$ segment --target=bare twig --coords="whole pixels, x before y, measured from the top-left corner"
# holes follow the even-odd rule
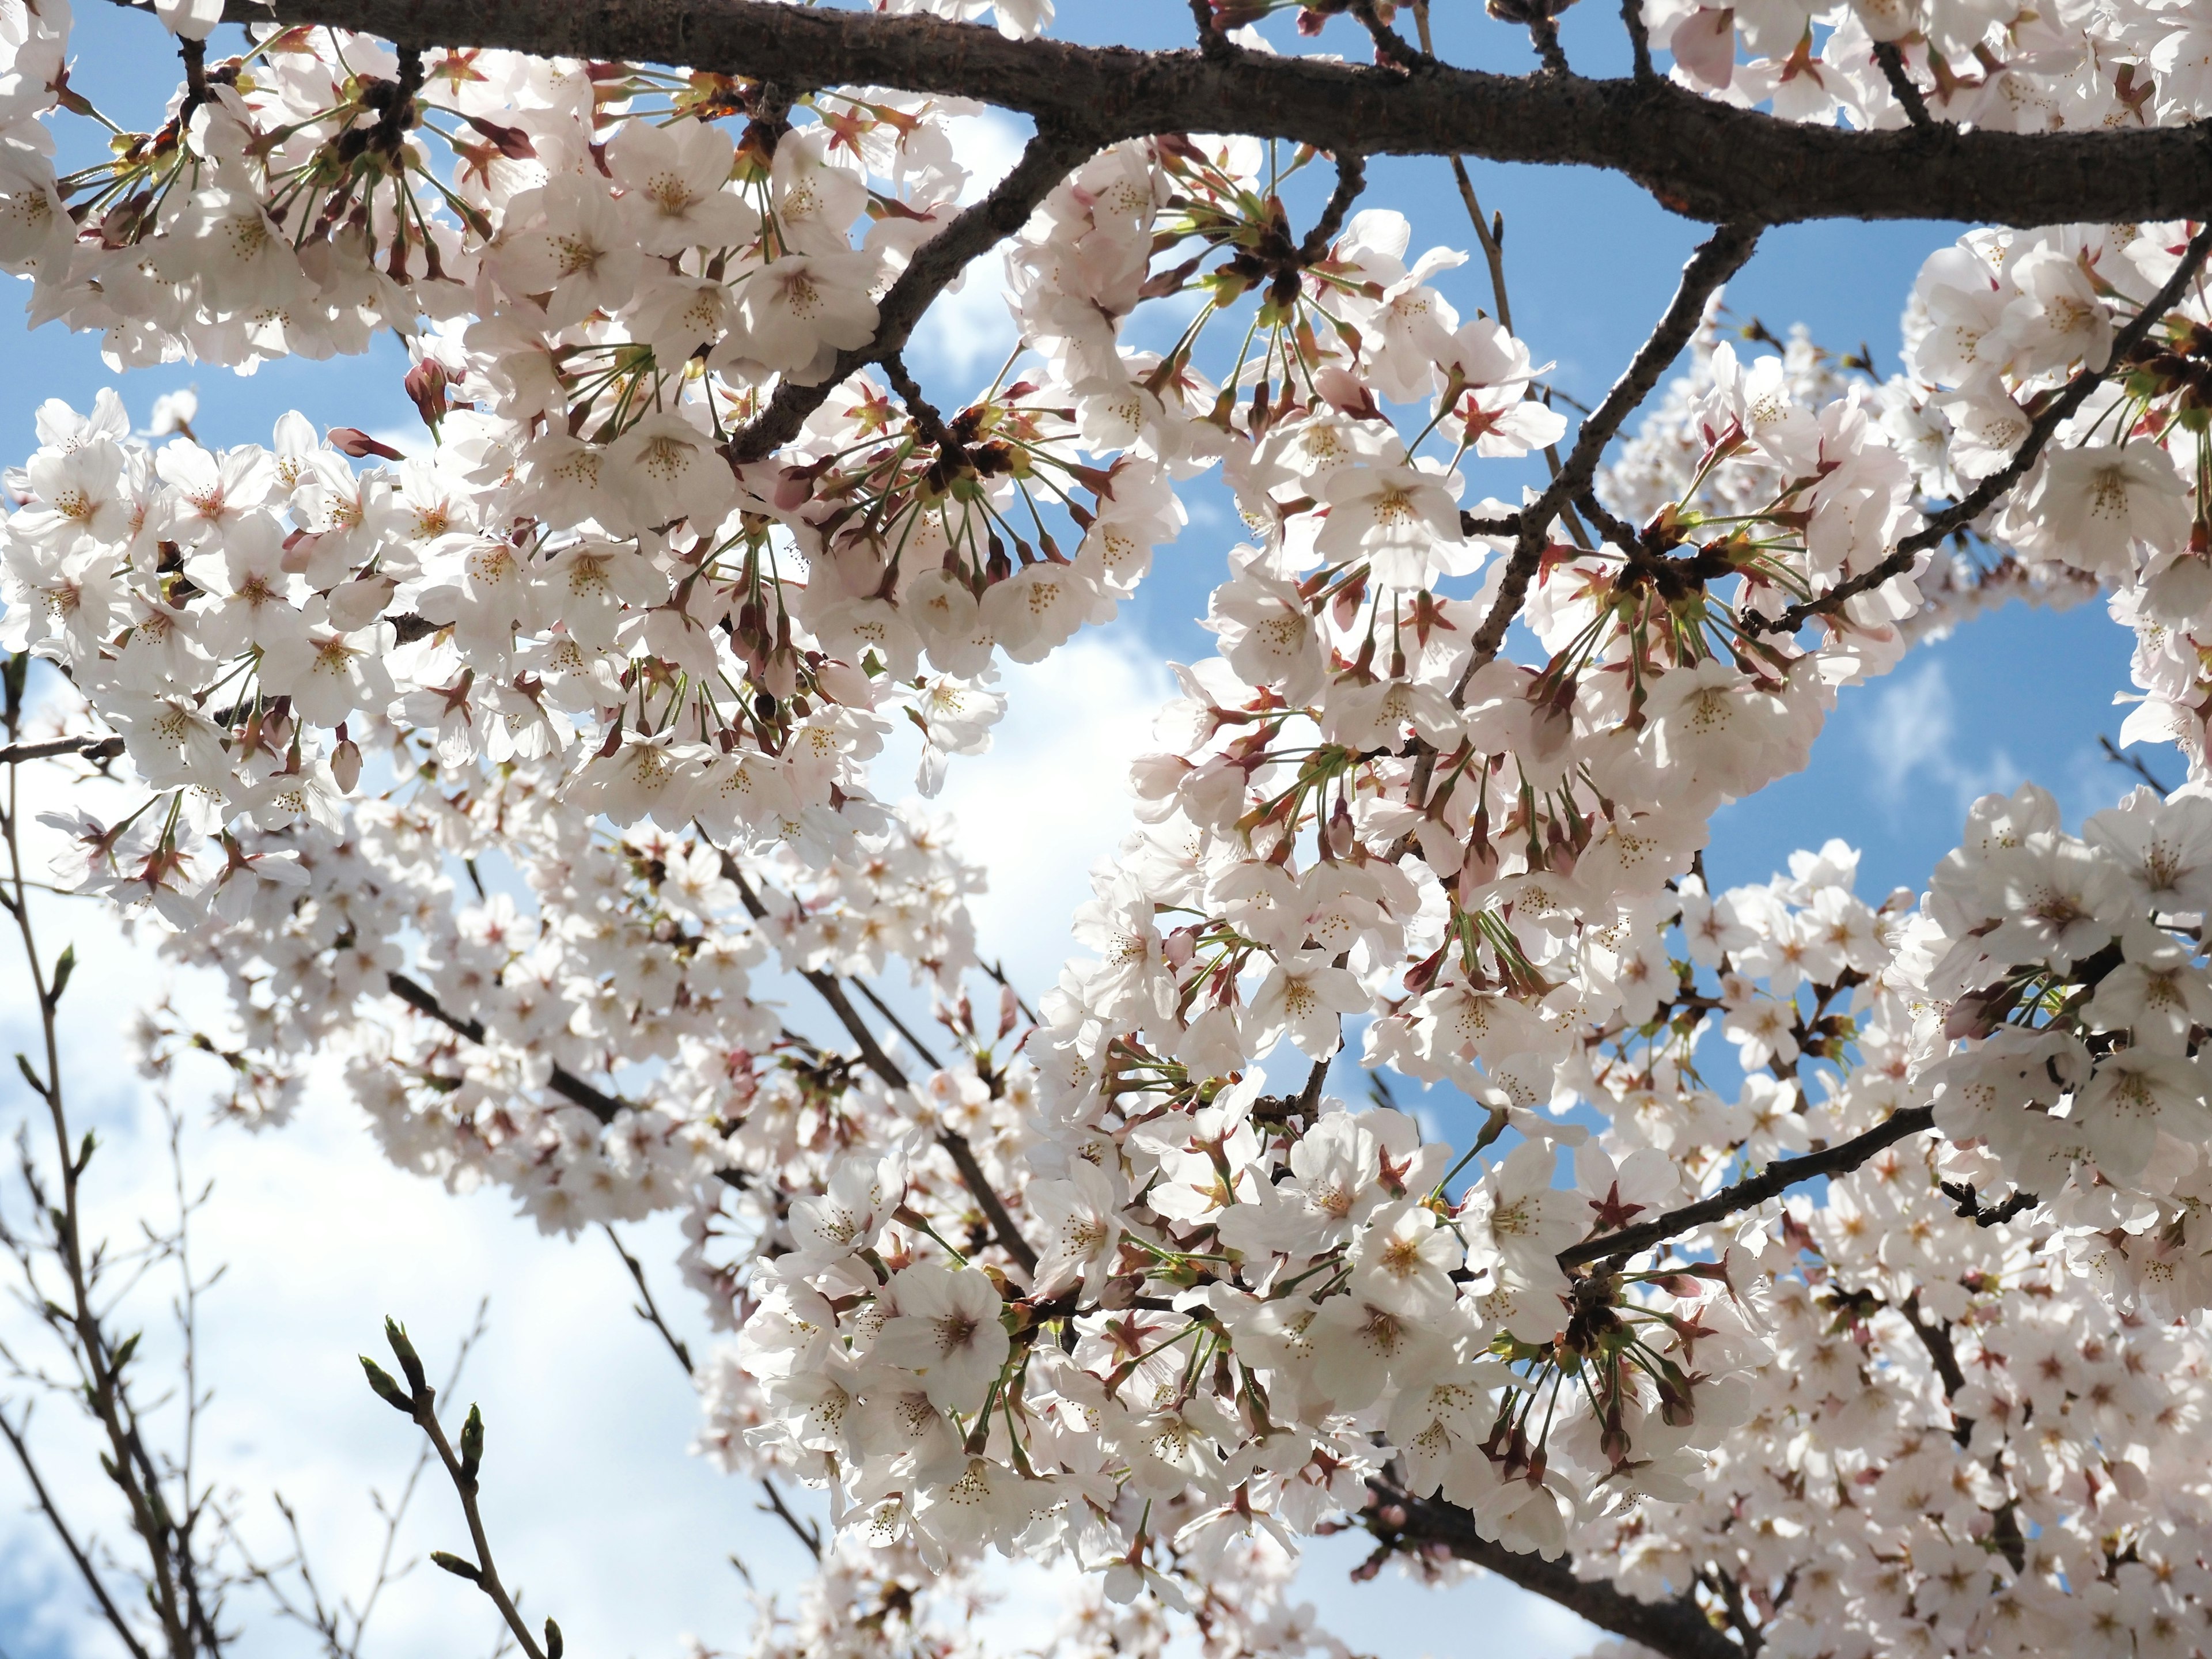
[[[641,1263],[624,1246],[611,1224],[602,1223],[602,1229],[621,1258],[637,1288],[642,1303],[633,1310],[657,1330],[688,1377],[696,1377],[696,1370],[687,1343],[676,1336],[659,1310]],[[759,1482],[768,1500],[762,1510],[777,1515],[811,1555],[819,1561],[823,1547],[819,1522],[804,1522],[790,1510],[771,1477],[763,1474]]]
[[[866,981],[856,978],[848,981],[881,1017],[896,1030],[901,1037],[923,1062],[933,1069],[939,1069],[941,1063],[933,1054]]]
[[[0,765],[10,765],[42,759],[74,755],[97,761],[112,759],[123,754],[125,744],[121,737],[97,738],[80,735],[28,744],[11,744],[0,748]]]
[[[2171,787],[2155,774],[2141,757],[2124,753],[2108,736],[2100,733],[2097,741],[2108,760],[2132,772],[2162,797],[2171,793]]]
[[[3,1411],[0,1413],[0,1438],[6,1438],[30,1486],[38,1505],[100,1609],[104,1619],[134,1659],[149,1659],[145,1650],[114,1602],[104,1582],[52,1498],[32,1456],[23,1430],[27,1429],[28,1415],[21,1430],[9,1421]]]
[[[23,1054],[16,1057],[22,1078],[44,1105],[58,1174],[58,1202],[42,1188],[26,1142],[22,1171],[47,1234],[44,1249],[52,1255],[66,1288],[64,1299],[39,1298],[42,1317],[59,1339],[79,1376],[72,1394],[106,1442],[100,1467],[125,1504],[145,1553],[144,1598],[171,1659],[216,1653],[220,1644],[213,1611],[199,1582],[193,1534],[201,1513],[187,1483],[173,1506],[164,1492],[164,1476],[145,1444],[126,1373],[136,1348],[136,1337],[117,1341],[108,1328],[100,1282],[110,1264],[102,1248],[85,1243],[81,1185],[97,1143],[91,1134],[78,1139],[69,1121],[58,1012],[75,965],[74,950],[65,950],[49,970],[35,935],[21,843],[21,764],[24,760],[85,752],[91,741],[80,738],[29,744],[20,742],[31,658],[17,653],[0,665],[7,743],[6,800],[0,824],[7,851],[3,908],[15,924],[38,1016],[44,1074]],[[95,1575],[87,1582],[104,1612],[116,1605]],[[118,1619],[116,1632],[136,1650],[138,1638]],[[48,1506],[47,1515],[69,1546],[58,1510]],[[87,1559],[71,1547],[73,1561]]]
[[[641,1264],[625,1247],[611,1224],[602,1221],[601,1228],[627,1268],[639,1292],[641,1303],[633,1309],[639,1317],[653,1326],[688,1374],[696,1370],[688,1345],[673,1333],[660,1312],[652,1293]]]
[[[1504,265],[1502,216],[1486,216],[1463,158],[1455,153],[1447,158],[1457,189],[1486,262],[1498,322],[1510,336],[1513,331],[1512,316]],[[1433,51],[1429,0],[1415,0],[1415,23],[1425,51]],[[1462,514],[1463,533],[1517,534],[1522,518],[1516,514],[1509,525],[1486,529],[1470,514]],[[1562,506],[1561,512],[1573,541],[1587,550],[1590,540],[1571,506]],[[1546,445],[1542,453],[1550,475],[1556,479],[1562,467],[1557,443]],[[1533,384],[1524,390],[1524,398],[1541,401]],[[1586,416],[1592,411],[1577,404]]]
[[[1013,988],[1005,970],[1002,961],[995,963],[978,963],[984,973],[1004,989],[1014,993],[1015,1005],[1032,1026],[1041,1023],[1037,1014]]]
[[[1039,1259],[1033,1247],[1024,1239],[963,1134],[941,1127],[937,1139],[951,1158],[962,1180],[990,1224],[1000,1246],[1033,1277]],[[801,975],[827,1005],[859,1048],[862,1061],[892,1089],[911,1087],[905,1073],[884,1051],[876,1036],[845,994],[839,979],[823,971],[802,969]],[[744,906],[757,922],[767,919],[767,907],[733,857],[722,853],[722,872],[738,889]],[[862,986],[863,994],[876,1003],[873,994]]]
[[[780,1490],[772,1479],[764,1475],[759,1480],[768,1501],[763,1509],[780,1517],[809,1553],[818,1562],[822,1557],[823,1547],[819,1522],[803,1522],[788,1507]]]
[[[487,1038],[482,1021],[461,1018],[445,1009],[428,989],[405,975],[392,971],[386,975],[391,994],[472,1042],[482,1044]],[[592,1113],[603,1123],[611,1123],[618,1113],[630,1109],[629,1103],[594,1086],[556,1063],[552,1066],[547,1086],[555,1093]]]

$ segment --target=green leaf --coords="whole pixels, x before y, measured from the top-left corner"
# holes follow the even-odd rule
[[[34,1091],[43,1099],[51,1098],[46,1085],[40,1080],[30,1062],[22,1053],[19,1052],[15,1054],[16,1062],[22,1075]]]
[[[547,1659],[562,1659],[565,1645],[562,1635],[556,1623],[549,1615],[544,1623],[545,1650]]]

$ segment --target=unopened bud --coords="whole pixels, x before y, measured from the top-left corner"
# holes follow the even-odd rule
[[[388,1316],[384,1324],[387,1340],[400,1364],[410,1386],[415,1394],[420,1395],[427,1386],[427,1376],[417,1353],[402,1327]]]
[[[410,1399],[400,1389],[396,1381],[369,1357],[363,1355],[359,1357],[369,1383],[374,1392],[388,1404],[397,1409],[412,1415],[413,1407]]]
[[[444,1551],[432,1551],[429,1559],[441,1569],[474,1583],[481,1584],[482,1576],[480,1569],[465,1559]]]
[[[398,461],[404,459],[400,452],[357,428],[347,427],[329,428],[326,436],[332,446],[346,455],[357,459],[371,456]]]

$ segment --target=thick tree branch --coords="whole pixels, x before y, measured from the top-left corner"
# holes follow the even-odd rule
[[[1920,554],[1970,524],[2027,476],[2057,430],[2165,317],[2201,272],[2212,246],[2212,222],[2207,222],[2190,241],[2176,270],[2151,301],[2116,334],[2105,364],[2082,369],[2033,422],[2028,434],[2005,467],[1985,479],[1954,506],[1933,515],[1923,529],[1901,539],[1896,550],[1872,568],[1836,586],[1815,599],[1792,605],[1773,620],[1749,612],[1743,620],[1748,631],[1792,634],[1814,615],[1836,616],[1848,600],[1911,571]]]
[[[1469,674],[1494,657],[1522,605],[1546,547],[1553,521],[1569,503],[1587,490],[1606,447],[1654,387],[1696,330],[1709,297],[1748,261],[1762,228],[1757,223],[1724,223],[1698,249],[1684,269],[1675,295],[1657,325],[1595,411],[1583,422],[1570,453],[1542,494],[1519,514],[1517,543],[1490,611],[1474,638]]]
[[[1761,1174],[1724,1188],[1705,1199],[1668,1212],[1653,1220],[1583,1242],[1560,1252],[1557,1260],[1567,1270],[1600,1259],[1632,1255],[1686,1232],[1754,1206],[1803,1182],[1855,1170],[1890,1145],[1933,1127],[1933,1107],[1917,1107],[1898,1111],[1879,1125],[1850,1139],[1819,1152],[1771,1164]]]
[[[678,64],[803,87],[854,82],[981,100],[1048,122],[1079,119],[1091,143],[1186,131],[1231,131],[1376,154],[1467,154],[1501,161],[1589,166],[1627,175],[1672,210],[1712,222],[1748,218],[1771,223],[1830,217],[1948,219],[2018,225],[2175,219],[2199,213],[2212,198],[2212,144],[2191,126],[2027,133],[1938,128],[1867,132],[1790,121],[1724,105],[1658,80],[1597,80],[1553,72],[1518,78],[1437,65],[1418,71],[1244,52],[1146,52],[1002,39],[994,29],[931,18],[740,0],[231,0],[230,21],[335,25],[420,46],[501,47],[542,55]]]
[[[1470,1511],[1442,1499],[1413,1498],[1382,1477],[1368,1481],[1377,1502],[1368,1512],[1365,1522],[1386,1548],[1439,1543],[1458,1559],[1471,1562],[1574,1612],[1594,1625],[1672,1659],[1744,1659],[1745,1650],[1715,1629],[1690,1596],[1653,1603],[1638,1601],[1606,1582],[1581,1579],[1565,1560],[1550,1561],[1514,1551],[1481,1534]]]

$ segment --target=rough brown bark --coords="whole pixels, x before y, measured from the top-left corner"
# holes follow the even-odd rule
[[[1511,1550],[1480,1533],[1470,1511],[1439,1498],[1416,1498],[1378,1476],[1368,1482],[1377,1501],[1368,1519],[1370,1528],[1386,1547],[1409,1549],[1439,1544],[1455,1558],[1470,1562],[1576,1613],[1593,1625],[1673,1659],[1745,1659],[1745,1650],[1714,1627],[1691,1596],[1654,1602],[1638,1601],[1607,1583],[1578,1577],[1566,1559],[1551,1561]]]
[[[1629,176],[1671,210],[1705,221],[1929,218],[2024,225],[2185,218],[2212,204],[2212,139],[2191,126],[2025,135],[1936,126],[1869,133],[1797,124],[1713,102],[1662,81],[1600,80],[1553,73],[1518,78],[1440,65],[1412,70],[1231,52],[1149,52],[1005,39],[990,28],[933,19],[735,0],[276,0],[270,5],[232,0],[232,20],[335,25],[416,46],[502,47],[544,55],[677,63],[801,88],[857,83],[973,98],[1080,131],[1095,142],[1183,131],[1233,131],[1376,154],[1468,154],[1495,161],[1590,166]]]

